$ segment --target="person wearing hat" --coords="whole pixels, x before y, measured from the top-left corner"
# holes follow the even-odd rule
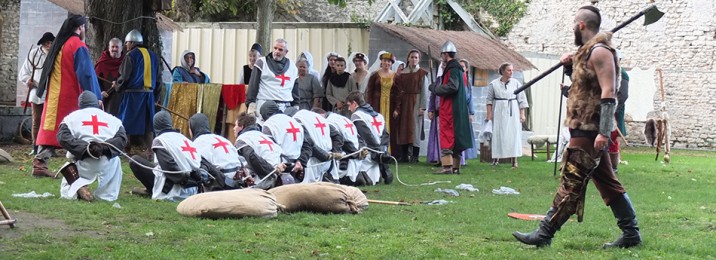
[[[33,176],[54,176],[46,167],[51,154],[50,147],[60,147],[57,137],[59,126],[65,116],[78,109],[78,98],[82,91],[87,90],[93,92],[100,101],[101,97],[101,92],[88,49],[84,42],[86,17],[77,15],[72,15],[65,20],[55,38],[44,63],[41,77],[35,95],[40,98],[46,95],[46,100],[43,110],[42,118],[36,141],[38,148],[37,154],[33,160]],[[102,102],[97,101],[101,108]]]
[[[251,48],[248,55],[249,57],[249,64],[243,66],[242,69],[239,74],[239,78],[241,83],[244,84],[249,84],[249,80],[250,80],[253,68],[256,62],[261,56],[262,50],[262,46],[258,43],[254,43],[251,47]]]
[[[370,76],[365,93],[365,101],[372,106],[374,110],[384,116],[386,123],[386,129],[388,133],[394,133],[390,135],[391,139],[389,149],[394,155],[400,157],[400,155],[396,155],[397,149],[397,134],[391,130],[397,127],[398,108],[400,107],[400,91],[396,85],[397,75],[391,68],[395,61],[395,56],[389,52],[383,52],[379,57],[380,69],[375,72]]]
[[[436,172],[439,174],[460,174],[460,169],[461,153],[468,148],[472,147],[467,104],[466,98],[467,94],[464,86],[463,71],[462,67],[456,58],[457,49],[451,41],[446,41],[441,48],[441,59],[446,65],[441,82],[436,82],[430,85],[430,91],[434,93],[439,101],[439,105],[437,109],[438,116],[439,142],[441,153],[441,160],[442,169]]]
[[[369,73],[367,68],[369,61],[365,54],[360,52],[356,52],[351,54],[347,60],[348,64],[347,71],[350,73],[353,80],[357,86],[357,88],[360,92],[364,92],[367,86]]]
[[[133,29],[125,36],[125,45],[127,52],[124,60],[120,66],[120,77],[114,82],[113,86],[117,92],[124,93],[120,105],[118,118],[122,121],[130,138],[130,146],[133,146],[143,151],[147,157],[151,157],[151,151],[150,147],[153,137],[153,128],[152,119],[155,113],[155,98],[159,93],[163,85],[161,81],[162,66],[157,55],[143,45],[143,38],[139,30]]]
[[[120,120],[99,108],[96,96],[91,91],[84,91],[79,97],[79,109],[66,116],[60,125],[57,137],[60,144],[68,152],[68,156],[76,165],[79,178],[75,180],[64,178],[61,183],[60,190],[61,197],[65,199],[81,199],[89,202],[95,198],[107,201],[115,201],[118,197],[122,180],[122,170],[119,156],[127,142],[127,136]],[[87,186],[91,184],[98,179],[98,186],[93,195]]]
[[[201,83],[209,83],[210,79],[208,75],[201,71],[196,65],[196,57],[195,53],[188,50],[185,50],[182,55],[181,66],[176,66],[173,70],[173,82]]]
[[[286,56],[289,50],[288,42],[284,39],[280,38],[274,41],[273,50],[267,56],[259,58],[253,68],[247,90],[246,103],[248,108],[247,111],[256,115],[257,109],[261,107],[263,103],[269,100],[276,102],[281,111],[291,106],[295,106],[298,104],[299,94],[296,80],[298,77],[298,70],[295,64],[289,60]]]
[[[32,107],[32,135],[33,149],[30,155],[35,155],[37,152],[36,140],[39,129],[46,93],[41,97],[37,97],[36,92],[37,82],[39,82],[42,74],[43,66],[55,37],[51,32],[45,32],[37,43],[38,47],[34,48],[29,52],[27,57],[19,71],[18,80],[22,85],[26,85],[30,91],[28,100]]]

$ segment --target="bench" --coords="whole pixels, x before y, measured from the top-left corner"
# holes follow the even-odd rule
[[[545,153],[547,157],[547,160],[549,160],[555,148],[557,141],[557,135],[533,135],[527,138],[527,143],[530,144],[531,150],[531,157],[534,162],[536,152],[537,153]]]

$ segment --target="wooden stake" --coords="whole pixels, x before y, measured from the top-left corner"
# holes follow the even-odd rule
[[[410,204],[405,202],[393,201],[375,200],[368,199],[367,201],[370,203],[382,204],[389,205],[404,205],[408,206],[412,204]]]

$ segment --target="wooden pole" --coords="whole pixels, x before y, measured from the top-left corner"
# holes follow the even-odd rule
[[[408,206],[412,204],[410,204],[405,202],[395,201],[374,200],[369,199],[367,201],[370,203],[380,204],[391,205],[404,205]]]
[[[189,121],[190,120],[186,117],[180,114],[165,107],[158,103],[155,103],[155,105],[165,110],[170,113],[175,115],[187,121]]]

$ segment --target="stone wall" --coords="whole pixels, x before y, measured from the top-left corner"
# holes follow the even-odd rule
[[[642,18],[614,34],[613,42],[625,55],[621,65],[628,69],[635,68],[647,70],[662,68],[666,100],[665,103],[672,127],[672,137],[673,147],[715,149],[716,145],[716,119],[712,116],[716,110],[716,65],[714,59],[716,55],[716,21],[714,14],[716,10],[716,3],[711,0],[675,0],[659,2],[659,10],[666,13],[662,19],[651,25],[644,27]],[[525,16],[506,37],[505,42],[519,52],[527,51],[550,54],[559,54],[574,51],[573,38],[573,16],[580,6],[587,5],[593,1],[573,0],[565,1],[543,0],[532,0]],[[602,30],[609,30],[637,13],[645,7],[645,0],[624,0],[622,1],[597,1],[596,6],[602,11]],[[640,111],[652,115],[661,107],[660,83],[658,73],[654,73],[652,77],[644,79],[632,79],[630,86],[630,99],[626,102],[627,110],[631,102],[636,102],[641,99],[651,103],[651,111]],[[630,122],[628,139],[630,143],[644,144],[642,131],[644,118],[635,118],[635,122]],[[653,91],[644,91],[644,85],[656,86]]]
[[[370,21],[381,12],[388,2],[388,0],[373,0],[371,5],[369,5],[367,0],[347,0],[347,4],[345,8],[330,4],[325,0],[308,0],[302,2],[298,16],[305,20],[307,22],[357,22]]]
[[[20,0],[0,0],[0,16],[2,16],[2,23],[0,27],[2,31],[0,41],[0,103],[5,104],[15,104],[15,90],[17,75],[17,64],[18,40],[20,16]]]

